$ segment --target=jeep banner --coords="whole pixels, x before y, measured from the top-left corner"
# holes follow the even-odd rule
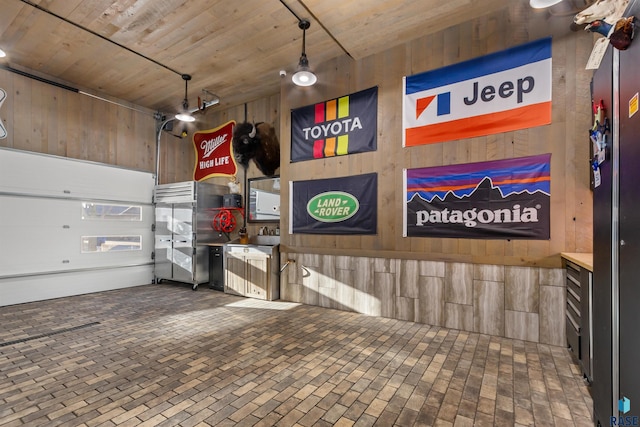
[[[552,66],[550,37],[474,59],[442,68],[410,76],[404,78],[403,115],[403,147],[414,146],[494,134],[543,125],[551,123]]]
[[[550,154],[487,162],[405,170],[404,237],[436,237],[492,239],[532,239],[545,240],[550,238]]]
[[[294,162],[377,150],[377,86],[356,93],[327,101],[291,110],[291,161]]]
[[[290,182],[290,219],[289,230],[293,233],[316,234],[353,235],[366,235],[377,234],[377,172],[363,175],[328,179]]]
[[[195,161],[193,177],[194,181],[201,181],[208,178],[216,176],[234,176],[237,172],[237,165],[233,154],[231,141],[235,122],[233,120],[214,129],[195,132],[193,136],[193,146],[195,150]]]

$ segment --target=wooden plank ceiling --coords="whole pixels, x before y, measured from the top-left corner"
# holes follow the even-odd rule
[[[279,92],[281,81],[279,70],[286,70],[289,78],[297,65],[302,47],[302,36],[297,17],[310,20],[311,26],[306,35],[306,51],[312,68],[319,68],[324,61],[347,54],[356,60],[506,6],[504,0],[377,0],[356,1],[334,0],[6,0],[0,0],[0,47],[9,54],[0,64],[56,80],[93,94],[111,96],[156,111],[171,113],[179,111],[184,94],[184,83],[180,74],[191,74],[188,97],[191,108],[196,105],[203,88],[219,96],[222,105],[233,106]]]

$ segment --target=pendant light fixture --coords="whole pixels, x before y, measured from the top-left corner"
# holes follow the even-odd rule
[[[309,66],[309,62],[306,55],[305,49],[306,35],[306,31],[310,26],[310,22],[304,19],[300,19],[298,24],[299,28],[303,30],[303,35],[302,52],[296,72],[293,74],[292,79],[293,83],[299,86],[310,86],[316,83],[317,79],[316,75],[314,74]]]
[[[563,0],[530,0],[530,6],[537,9],[546,8],[552,6],[561,2]]]
[[[175,115],[175,118],[181,121],[186,122],[192,122],[196,120],[190,113],[188,108],[189,106],[187,97],[188,81],[191,80],[191,76],[187,74],[182,74],[182,78],[185,82],[185,94],[182,105],[183,109],[181,113]]]

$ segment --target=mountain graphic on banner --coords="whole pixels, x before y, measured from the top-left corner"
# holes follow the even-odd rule
[[[459,200],[475,201],[498,200],[519,200],[523,199],[527,200],[531,199],[531,195],[538,194],[549,196],[546,192],[539,190],[534,191],[524,190],[520,192],[512,192],[504,195],[499,186],[495,186],[490,177],[485,177],[470,193],[459,195],[451,190],[446,193],[444,197],[436,194],[431,199],[427,199],[421,196],[416,192],[409,202],[413,201],[417,197],[429,204],[438,203],[433,201],[437,199],[442,202],[450,203]],[[524,196],[521,198],[516,196]]]
[[[549,239],[549,228],[550,196],[543,191],[537,190],[532,192],[525,190],[504,195],[500,188],[494,185],[490,177],[485,177],[470,194],[458,195],[449,190],[443,198],[436,196],[430,201],[414,196],[407,204],[408,225],[407,230],[408,236],[431,237],[491,238]]]

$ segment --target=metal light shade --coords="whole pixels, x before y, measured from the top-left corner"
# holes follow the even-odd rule
[[[293,83],[299,86],[310,86],[316,83],[317,79],[316,75],[312,71],[309,66],[308,60],[305,53],[303,53],[300,59],[297,70],[293,75],[292,78]]]
[[[175,115],[175,118],[178,120],[185,122],[191,122],[195,121],[195,117],[194,117],[187,112],[183,113],[180,113]]]
[[[310,86],[316,83],[317,78],[310,68],[309,65],[305,50],[306,40],[306,31],[310,26],[310,22],[307,20],[300,20],[298,24],[299,28],[303,30],[303,37],[302,52],[296,72],[293,74],[292,79],[293,83],[299,86]]]
[[[537,9],[546,8],[552,6],[561,2],[563,0],[530,0],[530,6]]]

